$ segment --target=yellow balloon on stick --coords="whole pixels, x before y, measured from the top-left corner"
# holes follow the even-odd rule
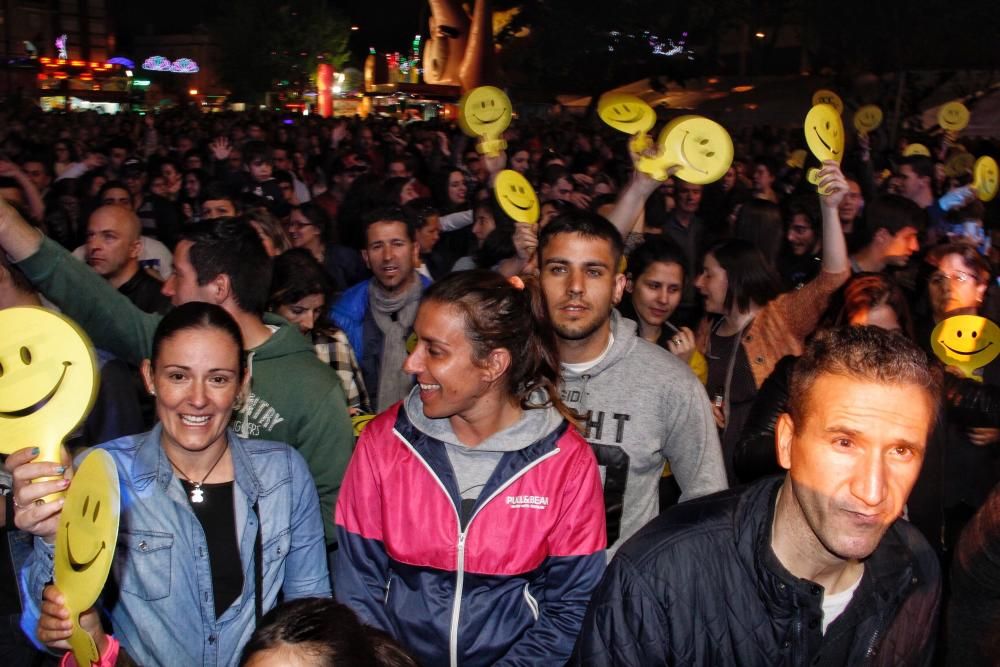
[[[71,320],[57,313],[38,307],[26,306],[0,310],[0,453],[9,454],[26,447],[39,447],[40,453],[35,462],[59,462],[63,440],[84,420],[93,405],[98,385],[98,373],[92,346],[83,331]],[[61,494],[46,496],[46,501],[54,499]]]
[[[118,472],[112,456],[105,450],[93,449],[84,459],[75,472],[60,513],[54,552],[54,583],[63,595],[73,626],[69,642],[78,665],[88,665],[99,662],[100,654],[91,636],[79,626],[79,615],[93,606],[106,582],[115,553],[118,533],[120,510],[120,496]]]
[[[502,139],[503,132],[509,127],[512,117],[512,108],[510,100],[504,91],[494,86],[480,86],[463,95],[459,102],[459,124],[466,135],[480,138],[476,149],[482,154],[493,156],[505,150],[507,146],[506,141]]]

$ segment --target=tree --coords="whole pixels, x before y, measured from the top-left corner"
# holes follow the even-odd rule
[[[276,5],[266,0],[226,0],[215,26],[222,50],[219,74],[231,89],[234,100],[259,101],[266,92],[282,88],[304,92],[315,73],[318,64],[325,62],[339,68],[351,57],[347,48],[350,32],[350,24],[324,0],[284,0]]]

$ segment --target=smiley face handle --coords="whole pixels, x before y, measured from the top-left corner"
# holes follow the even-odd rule
[[[640,133],[632,136],[628,144],[630,152],[636,155],[641,155],[653,146],[653,142],[647,133]]]
[[[40,454],[32,461],[36,463],[61,463],[62,442],[56,442],[39,445]],[[44,496],[42,500],[46,503],[53,502],[65,496],[65,490]],[[33,478],[32,483],[36,483],[52,481],[56,481],[64,478],[57,476]]]
[[[507,142],[503,139],[495,139],[485,136],[476,144],[476,150],[481,154],[493,157],[498,155],[507,148]]]
[[[68,640],[75,660],[77,665],[88,666],[100,663],[101,657],[96,643],[89,633],[88,633],[80,626],[79,619],[79,614],[74,612],[70,614],[73,625],[72,634]]]

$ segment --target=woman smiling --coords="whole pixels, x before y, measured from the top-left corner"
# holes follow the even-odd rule
[[[283,443],[241,439],[226,426],[245,389],[247,377],[239,327],[221,307],[193,301],[175,309],[162,319],[153,339],[152,358],[142,362],[142,379],[155,400],[159,423],[150,433],[124,438],[99,446],[111,454],[118,468],[122,508],[118,546],[104,598],[98,603],[109,618],[120,648],[139,664],[235,664],[259,617],[283,598],[330,595],[323,532],[315,486],[301,455]],[[24,627],[35,629],[40,640],[55,648],[66,648],[71,626],[60,592],[51,584],[53,544],[62,502],[42,503],[38,499],[67,487],[68,480],[29,483],[36,478],[62,474],[64,469],[52,463],[30,463],[36,454],[24,449],[8,458],[15,480],[16,524],[37,536],[29,567],[27,583],[33,608],[25,610]],[[115,643],[106,637],[92,613],[86,626],[102,651]]]
[[[418,340],[403,368],[419,382],[406,399],[375,418],[364,431],[346,475],[337,508],[339,548],[335,569],[338,598],[357,612],[364,621],[392,634],[425,665],[563,664],[569,658],[588,599],[604,568],[605,524],[600,477],[590,448],[564,417],[558,391],[559,370],[553,331],[546,323],[540,293],[517,279],[509,282],[491,271],[474,270],[451,275],[427,289],[413,326]]]

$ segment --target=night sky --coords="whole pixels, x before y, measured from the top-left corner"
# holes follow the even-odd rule
[[[405,50],[418,32],[426,37],[429,8],[426,0],[332,0],[330,4],[338,8],[360,30],[353,34],[351,44],[352,60],[362,62],[370,45],[380,51]],[[221,0],[172,0],[166,3],[137,3],[130,0],[112,0],[112,13],[115,17],[121,50],[127,50],[131,42],[130,35],[148,32],[163,34],[187,32],[199,24],[209,24],[218,12]]]

